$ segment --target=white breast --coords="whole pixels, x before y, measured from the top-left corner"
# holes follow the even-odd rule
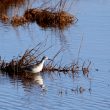
[[[42,63],[38,65],[34,68],[32,70],[33,73],[37,73],[41,71],[42,71],[43,65]]]

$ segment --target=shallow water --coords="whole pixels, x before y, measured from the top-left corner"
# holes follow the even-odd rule
[[[72,60],[77,59],[78,55],[78,50],[80,46],[82,37],[83,39],[79,56],[80,62],[91,60],[92,64],[90,69],[89,78],[83,76],[82,72],[80,72],[74,76],[74,79],[71,74],[57,73],[42,73],[39,77],[35,75],[32,80],[25,79],[19,76],[15,75],[10,75],[7,73],[0,72],[0,110],[34,110],[38,109],[45,110],[89,110],[108,110],[110,107],[110,83],[109,79],[110,71],[109,65],[110,67],[110,50],[109,46],[110,38],[109,39],[110,33],[110,12],[109,14],[110,8],[110,0],[94,0],[90,1],[86,0],[75,0],[72,6],[69,10],[72,13],[78,18],[78,22],[74,25],[69,28],[64,30],[63,32],[59,31],[51,31],[50,29],[46,30],[41,29],[36,23],[28,25],[30,26],[24,27],[14,28],[10,26],[0,23],[0,56],[4,59],[8,61],[15,56],[19,54],[23,54],[26,49],[36,46],[39,42],[47,40],[46,47],[53,45],[53,47],[44,53],[50,58],[62,47],[66,50],[55,59],[58,61],[62,58],[62,65],[70,63]],[[43,82],[45,86],[45,91],[40,86],[39,81]],[[37,79],[37,82],[34,80]],[[84,89],[84,91],[80,89]],[[98,71],[95,70],[98,69]]]

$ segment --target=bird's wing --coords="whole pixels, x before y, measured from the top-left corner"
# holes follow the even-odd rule
[[[25,70],[32,71],[32,70],[34,67],[34,65],[29,66],[25,67]]]

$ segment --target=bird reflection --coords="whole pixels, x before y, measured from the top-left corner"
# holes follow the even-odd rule
[[[45,89],[45,87],[43,79],[41,75],[40,74],[40,73],[36,74],[34,76],[34,83],[38,84],[42,89]]]
[[[21,83],[24,89],[26,90],[30,90],[34,88],[39,87],[43,90],[46,90],[46,86],[45,86],[43,78],[41,74],[39,73],[36,74],[32,73],[6,73],[0,72],[4,75],[8,75],[9,79],[10,77],[10,82],[15,85],[15,84],[20,85],[17,83]]]
[[[46,89],[43,78],[40,73],[35,74],[31,73],[26,73],[24,78],[22,78],[22,83],[25,88],[30,89],[31,89],[37,85],[39,87],[43,90],[47,90]]]

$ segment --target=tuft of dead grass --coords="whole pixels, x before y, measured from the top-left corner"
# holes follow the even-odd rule
[[[7,15],[3,14],[1,17],[1,21],[4,23],[8,23],[10,19]]]
[[[64,11],[58,11],[58,12],[46,10],[47,9],[41,9],[33,8],[35,9],[30,9],[26,10],[25,15],[24,13],[24,17],[29,21],[32,22],[36,21],[37,24],[43,28],[53,27],[56,28],[63,29],[71,24],[75,23],[77,21],[76,17]]]
[[[28,22],[26,18],[25,17],[16,15],[17,16],[13,16],[11,22],[12,25],[14,26],[18,26],[26,24]]]

